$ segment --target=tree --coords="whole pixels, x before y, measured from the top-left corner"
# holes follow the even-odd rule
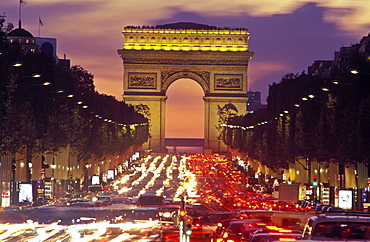
[[[111,96],[100,94],[95,91],[93,75],[80,66],[67,67],[56,63],[53,59],[38,52],[32,53],[23,53],[19,43],[9,44],[4,37],[12,28],[11,24],[4,28],[5,19],[1,16],[0,21],[1,42],[0,69],[0,153],[8,152],[17,153],[26,147],[31,156],[35,152],[56,152],[70,145],[80,160],[87,159],[93,156],[100,157],[122,153],[129,147],[133,145],[140,145],[148,140],[149,132],[147,124],[148,120],[141,114],[135,111],[133,107],[115,99]],[[22,68],[16,69],[11,65],[15,62],[23,62]],[[37,79],[33,78],[33,73],[41,73],[42,77]],[[48,86],[40,85],[46,81],[51,82]]]

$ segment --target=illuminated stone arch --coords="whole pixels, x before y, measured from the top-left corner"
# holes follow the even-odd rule
[[[209,91],[209,84],[207,79],[209,79],[209,73],[207,72],[202,72],[178,71],[180,72],[166,73],[162,73],[162,78],[163,84],[162,82],[161,93],[166,94],[168,89],[171,84],[177,80],[184,78],[192,79],[193,80],[199,84],[202,88],[205,95],[210,92]]]
[[[166,94],[170,85],[177,80],[184,78],[192,79],[200,85],[204,92],[204,149],[210,149],[214,152],[226,152],[227,148],[220,138],[222,129],[222,125],[230,114],[235,115],[241,115],[246,114],[246,109],[248,81],[247,74],[248,64],[254,53],[248,51],[249,32],[245,29],[220,29],[210,26],[193,24],[184,27],[184,23],[158,28],[126,27],[123,32],[124,41],[123,48],[117,51],[123,61],[123,88],[124,92],[123,99],[126,103],[138,107],[145,108],[150,127],[150,139],[142,148],[158,152],[166,152],[165,141],[165,107],[167,98]],[[142,42],[143,38],[149,43]]]

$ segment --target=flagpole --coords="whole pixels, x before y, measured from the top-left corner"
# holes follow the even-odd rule
[[[41,25],[42,27],[43,25],[40,15],[39,18],[39,33],[38,33],[40,38],[41,35],[40,34]]]
[[[19,24],[18,28],[21,29],[21,8],[22,0],[20,0],[19,3]]]

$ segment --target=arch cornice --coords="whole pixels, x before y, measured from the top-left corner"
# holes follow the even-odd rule
[[[161,91],[162,93],[166,93],[169,86],[175,81],[182,78],[188,78],[193,80],[200,84],[203,90],[205,95],[209,93],[210,73],[209,71],[199,71],[201,70],[193,71],[176,71],[162,70],[161,73]]]

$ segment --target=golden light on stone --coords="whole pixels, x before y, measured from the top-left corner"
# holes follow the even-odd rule
[[[183,29],[159,29],[126,27],[123,31],[124,41],[123,49],[132,50],[154,50],[177,51],[219,51],[223,52],[228,51],[248,51],[248,42],[250,35],[248,31],[244,29],[240,30],[230,30],[226,29],[218,30],[205,30]]]
[[[192,23],[176,23],[153,27],[139,27],[131,26],[125,27],[122,33],[124,39],[123,46],[118,52],[123,61],[124,99],[126,103],[144,111],[148,118],[151,137],[149,141],[143,144],[143,149],[159,152],[165,152],[165,120],[166,92],[172,83],[182,78],[194,80],[201,86],[205,94],[203,98],[205,107],[204,120],[206,124],[204,128],[204,148],[213,150],[215,152],[225,152],[228,148],[219,142],[219,136],[222,129],[219,120],[223,118],[213,111],[217,109],[219,113],[231,109],[236,113],[244,111],[247,98],[248,79],[247,75],[248,63],[255,53],[249,51],[248,46],[250,36],[249,31],[243,28],[235,29],[220,29],[215,26],[211,26]],[[129,125],[130,130],[135,130],[135,125]]]

